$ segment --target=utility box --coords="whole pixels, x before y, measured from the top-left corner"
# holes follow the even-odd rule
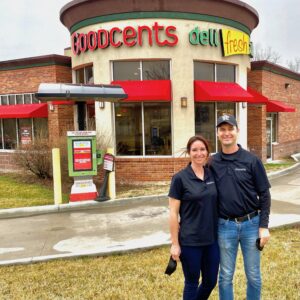
[[[69,176],[74,178],[74,183],[71,190],[70,201],[94,200],[97,196],[97,192],[96,187],[93,181],[92,177],[97,174],[97,165],[102,164],[103,162],[103,156],[100,150],[96,149],[96,131],[68,131],[67,134],[68,160],[68,166]]]

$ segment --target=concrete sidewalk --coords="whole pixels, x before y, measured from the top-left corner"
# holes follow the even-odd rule
[[[150,248],[170,244],[168,224],[168,200],[166,195],[160,196],[144,197],[116,200],[100,203],[92,201],[83,203],[75,203],[59,206],[52,206],[6,210],[0,210],[0,265],[7,265],[37,262],[60,258],[65,258],[92,255],[103,255],[137,249]],[[293,223],[300,222],[300,166],[299,164],[290,169],[270,174],[272,201],[270,221],[270,227],[274,227]]]

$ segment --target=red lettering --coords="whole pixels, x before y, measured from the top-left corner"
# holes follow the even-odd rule
[[[71,37],[71,45],[72,51],[74,55],[78,55],[80,54],[79,51],[79,41],[78,36],[79,34],[75,32],[74,32]]]
[[[79,48],[80,52],[86,52],[87,50],[87,38],[86,34],[82,34],[84,33],[80,34],[79,34],[78,38],[79,42]]]
[[[170,42],[172,41],[168,41],[168,45],[170,46],[174,46],[177,45],[178,41],[178,36],[175,34],[170,32],[172,31],[176,31],[176,27],[174,26],[169,26],[167,27],[166,28],[166,35],[174,41]]]
[[[166,41],[162,42],[159,41],[159,30],[160,30],[164,29],[164,26],[157,25],[159,24],[156,22],[155,21],[154,26],[152,26],[153,31],[154,29],[155,35],[155,39],[158,46],[164,46],[166,43]]]
[[[97,47],[97,36],[96,32],[92,31],[90,31],[87,35],[87,45],[89,50],[94,51]]]
[[[109,34],[107,30],[103,29],[99,29],[98,32],[98,48],[103,49],[107,48],[109,45]],[[104,38],[104,42],[103,40]]]
[[[152,40],[152,31],[150,27],[146,26],[138,26],[138,42],[139,46],[142,46],[143,43],[142,42],[143,31],[147,31],[148,35],[148,42],[151,47],[153,43]]]
[[[121,33],[122,33],[122,30],[121,29],[117,27],[113,27],[110,31],[109,36],[110,44],[114,47],[118,48],[119,47],[123,44],[121,41],[115,42],[115,34],[116,32]]]
[[[137,34],[134,28],[130,26],[128,26],[124,28],[123,33],[123,40],[124,44],[130,47],[136,45],[136,40],[128,41],[131,39],[135,39],[137,35]]]

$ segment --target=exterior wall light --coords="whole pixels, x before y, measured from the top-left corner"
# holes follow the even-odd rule
[[[181,97],[181,106],[182,108],[186,108],[187,106],[187,97]]]
[[[99,102],[99,107],[100,109],[104,109],[105,107],[105,102],[101,102],[103,101]]]
[[[288,89],[290,87],[290,83],[285,83],[285,89]]]
[[[52,113],[54,110],[54,106],[51,102],[48,106],[49,109]]]

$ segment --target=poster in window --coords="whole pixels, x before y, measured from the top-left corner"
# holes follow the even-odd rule
[[[20,133],[21,143],[22,145],[26,145],[31,144],[32,140],[32,134],[31,127],[21,127],[20,129]]]

